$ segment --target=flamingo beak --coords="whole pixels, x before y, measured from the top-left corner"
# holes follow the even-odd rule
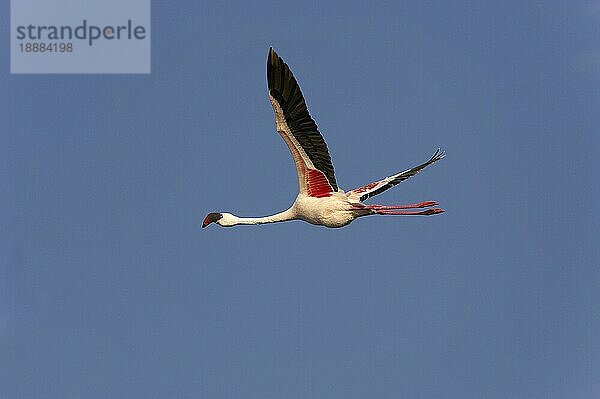
[[[222,214],[220,213],[209,213],[205,218],[202,224],[202,228],[204,228],[208,226],[210,224],[222,218]]]

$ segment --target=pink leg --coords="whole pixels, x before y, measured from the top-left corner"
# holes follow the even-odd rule
[[[434,201],[427,201],[418,203],[405,205],[395,205],[391,206],[381,205],[374,205],[354,204],[355,208],[353,208],[363,216],[370,214],[391,215],[432,215],[446,212],[442,209],[438,208],[434,208],[418,211],[403,211],[403,209],[408,209],[423,208],[438,205],[438,202]]]
[[[427,201],[413,204],[401,205],[394,205],[390,206],[382,205],[367,205],[366,207],[370,209],[377,210],[387,210],[406,209],[423,208],[438,205],[439,203],[435,201]]]
[[[376,214],[385,215],[432,215],[442,213],[444,212],[444,210],[440,208],[432,208],[427,210],[419,211],[405,211],[383,210],[378,210],[374,209],[374,210]]]

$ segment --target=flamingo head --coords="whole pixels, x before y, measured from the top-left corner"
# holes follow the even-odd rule
[[[206,227],[210,224],[214,222],[218,224],[219,224],[219,220],[223,219],[223,214],[214,212],[213,213],[209,213],[205,218],[202,224],[202,228]]]

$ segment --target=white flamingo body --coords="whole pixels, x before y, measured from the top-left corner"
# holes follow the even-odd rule
[[[333,228],[345,226],[359,216],[347,196],[340,192],[337,192],[330,196],[319,198],[299,194],[291,207],[283,212],[270,216],[254,218],[248,218],[238,217],[229,213],[221,213],[222,217],[217,223],[224,227],[231,227],[236,225],[273,223],[291,220],[302,220],[315,225],[320,225]]]
[[[318,198],[303,195],[299,195],[291,209],[297,213],[298,218],[314,225],[321,225],[332,228],[342,227],[350,223],[359,216],[345,194],[341,192],[337,192],[328,197]]]
[[[209,213],[203,223],[203,228],[213,222],[224,227],[281,222],[291,220],[302,220],[312,224],[333,228],[346,226],[358,217],[375,214],[386,215],[430,215],[442,213],[442,209],[429,207],[435,206],[438,202],[428,201],[415,204],[393,206],[373,205],[363,204],[363,201],[390,188],[414,175],[427,166],[444,157],[444,153],[439,148],[427,162],[359,188],[345,192],[337,186],[332,163],[326,144],[308,110],[297,82],[289,68],[271,47],[267,63],[267,77],[269,89],[269,98],[275,112],[276,128],[288,147],[294,161],[298,177],[299,193],[293,205],[287,210],[270,216],[245,218],[236,216],[230,213]],[[406,211],[414,208],[430,208],[422,211]]]

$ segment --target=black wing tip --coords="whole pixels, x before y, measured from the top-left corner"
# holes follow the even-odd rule
[[[271,45],[270,45],[267,60],[267,80],[269,92],[273,89],[279,85],[275,82],[281,80],[276,76],[282,72],[280,72],[284,64],[283,60],[279,57]]]
[[[267,64],[269,68],[273,67],[277,67],[282,61],[282,60],[275,51],[272,46],[270,48],[269,46],[269,51],[268,55]]]
[[[430,162],[434,162],[439,160],[445,157],[446,156],[446,152],[440,148],[438,147],[434,154],[433,155],[430,160]]]

